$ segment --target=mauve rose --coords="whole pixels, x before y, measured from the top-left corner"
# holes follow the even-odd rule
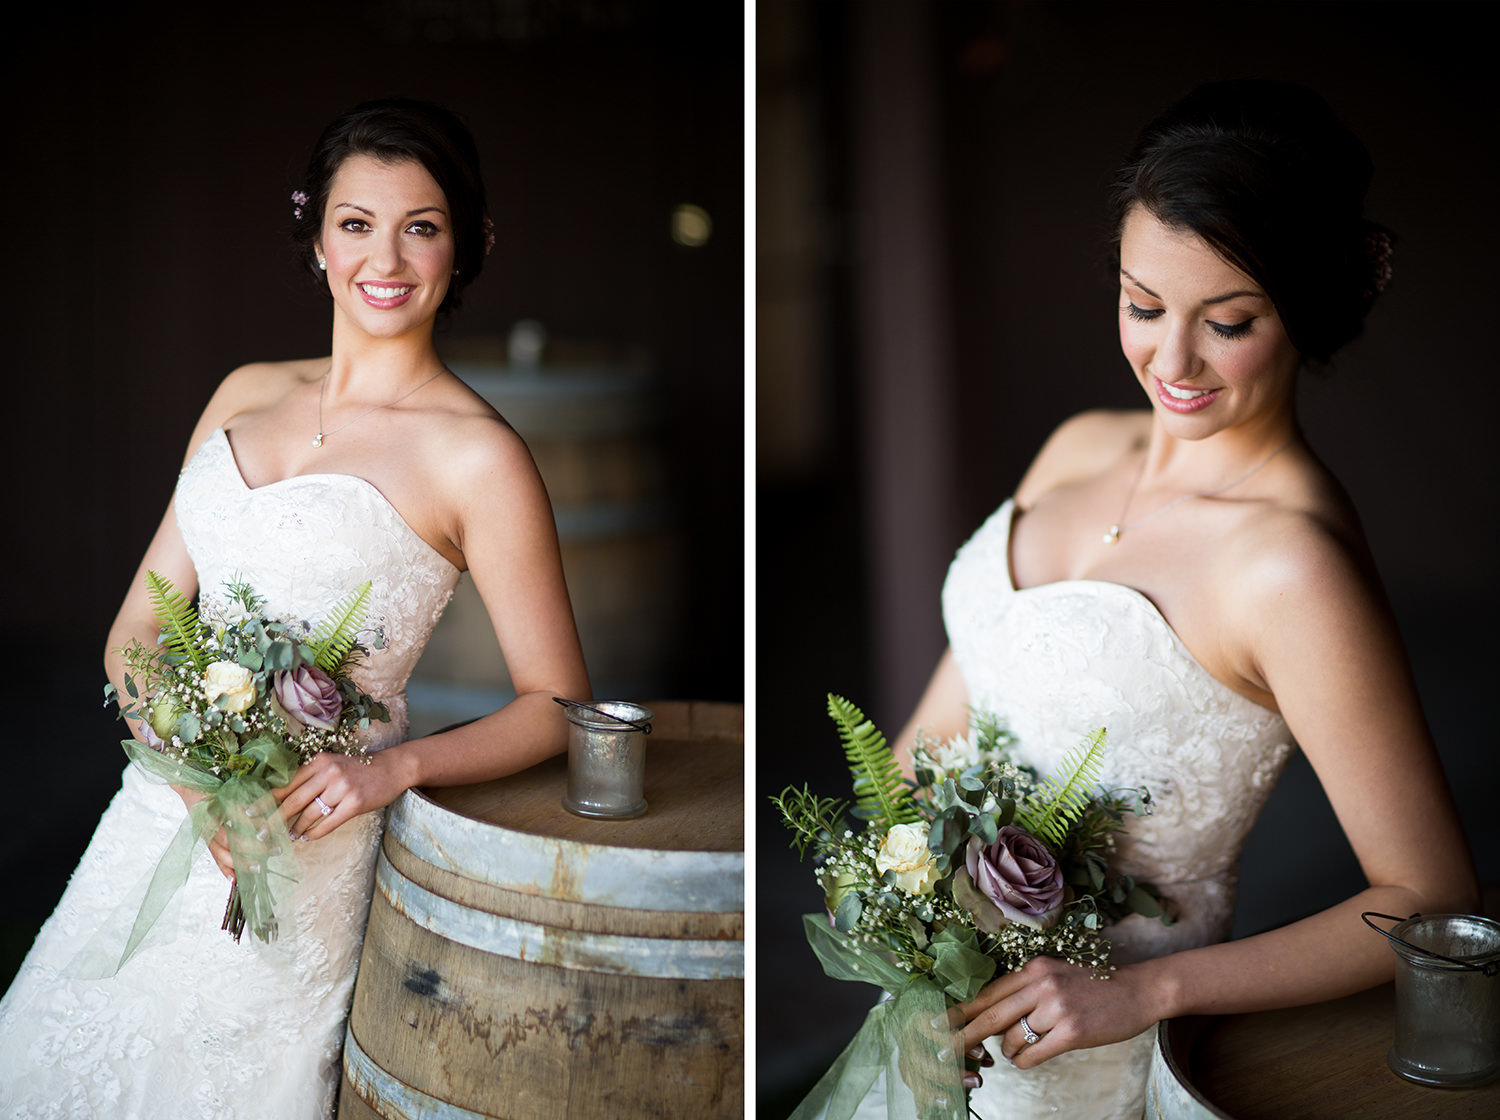
[[[272,683],[274,694],[286,713],[303,724],[329,730],[336,727],[343,706],[336,684],[326,673],[314,666],[300,666],[294,670],[274,672]]]
[[[977,837],[971,837],[966,850],[965,864],[968,874],[981,893],[997,907],[1007,919],[1038,928],[1049,928],[1065,900],[1065,886],[1062,872],[1052,852],[1033,836],[1014,826],[1000,828],[996,842],[986,847]]]

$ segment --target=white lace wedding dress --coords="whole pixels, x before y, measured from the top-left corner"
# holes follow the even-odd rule
[[[1227,689],[1198,663],[1150,601],[1133,589],[1104,581],[1063,581],[1017,591],[1010,574],[1009,545],[1014,506],[1008,500],[960,550],[950,568],[943,592],[944,618],[951,646],[975,709],[1002,715],[1017,738],[1016,757],[1047,775],[1089,732],[1104,726],[1109,734],[1101,784],[1108,788],[1148,787],[1155,805],[1151,816],[1130,816],[1114,862],[1122,871],[1160,886],[1181,915],[1173,926],[1135,915],[1109,929],[1115,963],[1127,963],[1223,940],[1230,934],[1240,849],[1293,748],[1282,717]],[[1139,1120],[1145,1107],[1149,1074],[1154,1093],[1173,1091],[1171,1074],[1152,1069],[1155,1027],[1127,1042],[1061,1055],[1030,1071],[1017,1070],[998,1054],[970,1101],[983,1120],[1065,1117],[1069,1120]],[[858,1115],[886,1117],[886,1102],[869,1100]]]
[[[66,978],[67,968],[97,929],[116,919],[123,894],[152,870],[186,813],[179,796],[131,768],[106,812],[78,868],[0,1006],[0,1115],[10,1120],[275,1118],[281,1120],[322,1120],[332,1114],[341,1043],[369,902],[383,813],[358,817],[325,839],[295,846],[301,869],[291,939],[268,948],[248,935],[238,945],[219,928],[229,884],[200,843],[189,880],[135,955],[114,977],[96,982]],[[318,619],[365,579],[373,583],[369,624],[382,626],[386,648],[371,652],[355,676],[365,690],[388,705],[391,721],[372,726],[368,745],[377,749],[402,741],[408,728],[403,688],[460,573],[412,530],[373,485],[352,475],[304,475],[252,490],[243,483],[227,435],[215,430],[182,472],[175,499],[178,523],[198,573],[203,603],[211,608],[227,579],[243,578],[265,597],[272,617]]]

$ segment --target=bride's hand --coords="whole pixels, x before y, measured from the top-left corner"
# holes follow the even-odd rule
[[[965,1020],[964,1044],[970,1047],[997,1036],[1002,1054],[1019,1069],[1030,1069],[1066,1051],[1093,1047],[1134,1037],[1157,1021],[1138,971],[1124,965],[1104,979],[1097,979],[1091,971],[1051,957],[1036,957],[1017,972],[1006,974],[990,982],[974,1000],[953,1010]],[[1038,1041],[1029,1044],[1020,1020],[1024,1017]]]
[[[207,846],[217,865],[226,878],[233,880],[234,876],[232,858],[226,831],[222,826],[214,836],[207,838]],[[174,785],[170,787],[180,796],[189,811],[198,802],[204,799],[206,795],[201,792],[184,787]]]
[[[393,801],[406,787],[397,776],[394,756],[385,751],[371,755],[367,761],[349,756],[323,752],[299,768],[287,786],[271,790],[280,803],[281,814],[293,839],[322,839],[357,815],[381,808]]]

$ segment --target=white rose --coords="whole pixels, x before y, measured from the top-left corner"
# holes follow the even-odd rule
[[[220,702],[219,706],[230,712],[243,712],[255,702],[256,698],[253,675],[250,670],[234,662],[222,661],[210,664],[204,675],[203,682],[204,697],[211,703]]]
[[[896,871],[895,884],[909,893],[917,895],[932,893],[936,882],[940,877],[931,851],[928,847],[928,830],[924,824],[900,824],[892,827],[884,839],[876,858],[876,868],[882,875],[889,870]]]
[[[976,740],[969,736],[954,736],[944,743],[931,748],[931,757],[938,768],[945,772],[961,772],[980,762],[979,746]]]

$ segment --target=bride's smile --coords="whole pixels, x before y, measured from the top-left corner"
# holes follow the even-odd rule
[[[1120,338],[1123,352],[1169,433],[1180,438],[1200,439],[1215,432],[1288,414],[1300,356],[1283,326],[1272,301],[1256,284],[1218,255],[1198,235],[1168,226],[1138,205],[1127,217],[1121,240]]]
[[[430,327],[445,297],[454,268],[455,250],[447,202],[439,185],[419,162],[389,163],[363,154],[346,159],[331,184],[319,250],[336,308],[336,322],[376,337],[396,337],[415,328]]]

